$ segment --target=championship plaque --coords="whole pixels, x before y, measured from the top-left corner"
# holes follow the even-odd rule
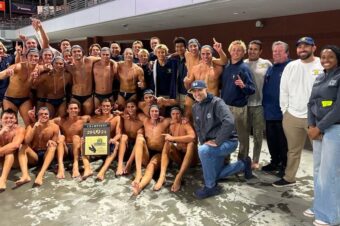
[[[84,145],[83,154],[87,156],[106,155],[108,155],[109,151],[110,128],[110,123],[86,123],[83,128]]]

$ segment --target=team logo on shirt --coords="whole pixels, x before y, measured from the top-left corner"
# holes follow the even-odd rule
[[[170,68],[168,68],[167,71],[167,73],[172,73],[172,69]]]
[[[212,117],[210,112],[209,114],[208,112],[207,117],[209,119]]]
[[[336,86],[337,82],[337,80],[333,80],[335,79],[331,80],[330,80],[328,84],[328,86]]]
[[[318,69],[314,69],[312,72],[312,74],[316,76],[320,74],[320,70]]]

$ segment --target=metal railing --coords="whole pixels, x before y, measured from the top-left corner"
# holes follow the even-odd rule
[[[58,17],[78,11],[83,9],[92,7],[102,3],[112,1],[116,1],[114,0],[71,0],[73,1],[68,1],[66,5],[60,5],[55,7],[46,5],[41,7],[40,13],[32,16],[32,17],[37,18],[43,21]],[[22,27],[27,26],[31,24],[31,22],[30,18],[13,18],[11,19],[5,19],[1,20],[0,25],[0,29],[7,30],[13,30],[18,29]]]

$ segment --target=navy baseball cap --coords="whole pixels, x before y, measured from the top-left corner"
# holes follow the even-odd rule
[[[297,46],[302,43],[309,45],[315,45],[315,43],[313,39],[314,38],[308,37],[303,37],[301,38],[297,41],[296,46]]]
[[[191,92],[195,89],[202,89],[207,88],[205,81],[201,80],[197,80],[195,81],[191,84],[191,88],[187,91],[190,92]]]

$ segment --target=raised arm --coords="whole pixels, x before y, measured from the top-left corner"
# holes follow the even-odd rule
[[[35,30],[37,33],[38,35],[40,32],[41,37],[37,37],[40,42],[41,47],[42,49],[47,48],[49,48],[49,39],[44,29],[40,20],[38,19],[32,19],[32,25]]]
[[[213,38],[214,43],[213,46],[213,47],[218,54],[219,54],[220,58],[213,58],[213,63],[217,65],[223,66],[227,64],[227,57],[224,51],[223,52],[222,44],[218,42],[217,42],[215,38]]]

